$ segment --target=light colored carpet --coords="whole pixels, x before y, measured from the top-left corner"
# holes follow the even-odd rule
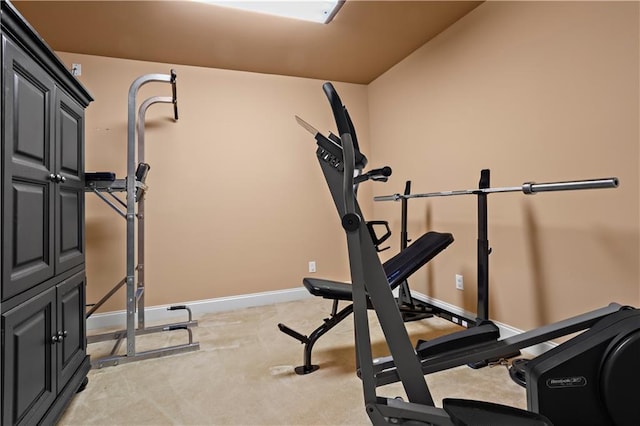
[[[364,409],[361,382],[355,374],[352,315],[315,343],[312,361],[320,366],[319,371],[300,377],[293,372],[294,367],[302,364],[303,346],[297,341],[279,331],[277,324],[281,322],[304,334],[310,334],[330,312],[331,301],[316,298],[208,315],[198,318],[199,326],[194,329],[194,339],[202,345],[199,351],[126,364],[90,371],[88,387],[76,395],[60,421],[59,425],[361,425],[370,424]],[[511,381],[504,366],[474,370],[464,366],[426,376],[437,406],[444,397],[468,398],[496,402],[526,408],[525,390]],[[407,324],[413,342],[458,330],[456,326],[437,317]],[[185,331],[173,331],[138,338],[140,351],[159,345],[186,343]],[[371,312],[372,334],[374,356],[382,356],[388,353],[381,333]],[[378,389],[378,394],[391,397],[404,396],[401,385],[396,383]],[[99,343],[88,347],[93,357],[107,355],[112,344]]]

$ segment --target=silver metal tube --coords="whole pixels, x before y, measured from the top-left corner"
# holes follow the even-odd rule
[[[135,256],[135,200],[136,142],[136,96],[140,87],[151,82],[166,82],[173,83],[174,76],[166,74],[148,74],[137,78],[131,85],[128,94],[128,120],[127,143],[127,177],[126,181],[127,197],[127,227],[126,232],[127,236],[126,249],[127,256],[126,263],[126,278],[127,342],[127,356],[131,357],[135,356],[135,313],[136,309],[135,290],[135,271],[136,267]]]
[[[156,103],[166,103],[173,104],[175,100],[171,97],[159,96],[155,96],[145,100],[140,106],[138,110],[137,132],[138,140],[138,155],[137,162],[145,162],[145,122],[146,112],[148,108],[152,105]]]
[[[145,273],[145,220],[146,216],[145,211],[145,201],[143,195],[138,202],[138,218],[137,241],[138,246],[137,261],[138,274],[137,287],[135,290],[136,295],[137,313],[138,328],[145,328],[145,296],[144,287],[146,282]],[[155,96],[147,99],[141,104],[138,110],[137,130],[138,144],[138,153],[137,162],[145,162],[145,129],[146,111],[152,105],[158,103],[174,103],[174,97]]]
[[[199,350],[199,342],[191,343],[178,345],[138,352],[134,356],[122,355],[115,355],[95,360],[91,359],[91,364],[92,368],[101,368],[111,366],[115,366],[132,362],[143,360],[153,359],[176,354],[195,351]]]
[[[465,190],[445,191],[425,193],[415,194],[410,194],[406,195],[397,193],[392,195],[382,196],[378,196],[374,197],[374,201],[398,201],[402,199],[420,198],[443,197],[447,196],[468,195],[476,194],[480,192],[485,192],[485,190],[475,189],[469,189]]]
[[[522,190],[524,185],[522,186],[507,187],[489,188],[480,189],[474,190],[477,192],[490,193],[511,192],[518,192]]]
[[[567,191],[571,190],[598,189],[616,188],[619,184],[619,179],[615,177],[607,178],[583,180],[561,182],[541,183],[526,183],[520,186],[489,188],[482,188],[424,193],[406,195],[397,193],[392,195],[380,196],[374,197],[374,201],[397,201],[402,199],[419,198],[441,197],[463,195],[474,195],[482,193],[521,192],[528,195],[540,192]]]
[[[374,197],[374,201],[397,201],[407,197],[406,196],[396,193],[397,194],[381,196],[376,196]]]
[[[125,202],[123,201],[117,196],[112,192],[108,192],[111,197],[115,199],[119,204],[126,208],[127,206]]]
[[[126,214],[120,210],[120,208],[107,198],[101,193],[94,188],[92,191],[108,205],[121,216],[126,219]]]
[[[86,314],[86,318],[88,318],[112,296],[125,284],[126,280],[126,278],[124,278],[113,287],[107,294],[91,307],[91,308]]]
[[[538,184],[534,183],[524,183],[521,190],[526,194],[541,192],[576,190],[591,189],[597,189],[616,188],[619,184],[618,178],[614,177],[610,178],[596,179],[587,180],[562,182],[542,183]]]

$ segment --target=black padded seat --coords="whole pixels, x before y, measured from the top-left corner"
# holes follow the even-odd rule
[[[330,299],[344,300],[351,301],[352,299],[352,287],[350,283],[341,282],[323,279],[309,278],[308,277],[303,279],[303,284],[312,295]]]
[[[454,241],[453,235],[449,233],[441,233],[432,231],[426,233],[416,240],[406,248],[384,263],[383,266],[388,281],[391,288],[395,288]],[[350,283],[308,277],[303,279],[303,284],[312,295],[330,299],[352,301],[352,287]]]
[[[111,181],[111,182],[116,180],[116,174],[113,172],[86,172],[85,175],[85,180],[88,181]]]
[[[454,241],[454,236],[450,233],[442,233],[431,231],[423,235],[406,248],[384,263],[383,265],[387,279],[391,287],[395,288],[404,281],[411,275],[432,259]]]

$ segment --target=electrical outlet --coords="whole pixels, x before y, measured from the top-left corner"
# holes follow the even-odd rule
[[[315,273],[316,271],[316,262],[314,261],[309,261],[308,264],[308,271],[311,273]]]
[[[460,290],[464,290],[464,286],[463,277],[461,274],[456,274],[455,277],[456,289]]]
[[[74,76],[81,76],[82,71],[81,64],[75,63],[71,65],[73,66],[72,67],[71,71]]]

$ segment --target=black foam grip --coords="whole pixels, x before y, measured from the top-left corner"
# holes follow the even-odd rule
[[[377,169],[372,169],[374,170],[369,171],[369,174],[375,175],[379,175],[386,176],[386,177],[391,176],[392,172],[392,170],[389,166],[385,166],[385,167]]]

